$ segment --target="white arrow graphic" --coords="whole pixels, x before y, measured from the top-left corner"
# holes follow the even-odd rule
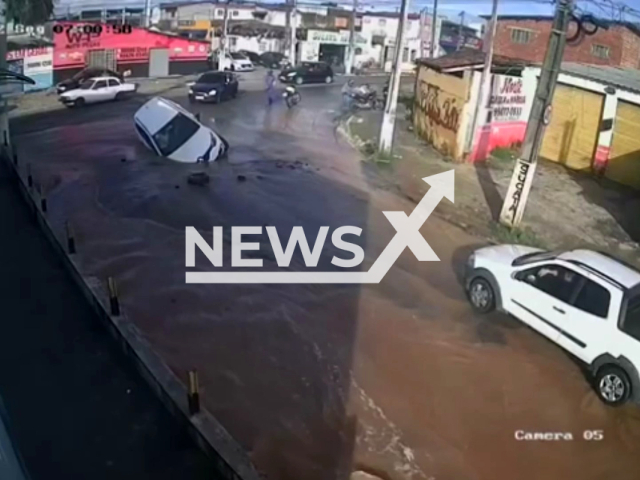
[[[409,247],[419,261],[439,261],[438,257],[419,231],[424,223],[444,197],[454,203],[454,170],[422,178],[431,187],[408,217],[403,211],[389,211],[383,213],[397,231],[395,235],[367,272],[242,272],[186,272],[186,284],[221,284],[226,283],[235,284],[342,284],[379,283],[388,272],[405,248]]]

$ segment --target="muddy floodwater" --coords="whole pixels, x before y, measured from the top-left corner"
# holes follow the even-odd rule
[[[229,103],[193,107],[232,143],[229,157],[205,168],[212,181],[205,187],[187,185],[187,174],[204,169],[198,165],[179,165],[153,156],[138,142],[131,124],[137,101],[102,105],[18,120],[14,128],[23,169],[28,162],[48,202],[48,215],[61,236],[65,220],[74,226],[81,267],[86,277],[117,278],[123,308],[168,364],[182,379],[191,367],[199,370],[204,404],[248,452],[259,470],[276,480],[327,480],[348,478],[350,471],[361,468],[389,479],[483,480],[598,479],[634,480],[640,478],[640,407],[607,408],[596,398],[578,364],[553,345],[513,319],[497,314],[482,318],[472,314],[459,281],[467,254],[484,242],[432,215],[420,230],[442,261],[420,263],[407,248],[379,285],[186,285],[184,227],[193,226],[210,242],[213,225],[224,227],[224,269],[229,270],[231,226],[274,226],[285,240],[294,226],[302,226],[312,242],[321,227],[359,226],[364,232],[356,240],[367,252],[361,269],[368,269],[395,233],[382,211],[411,211],[416,206],[395,190],[380,187],[358,153],[335,132],[339,87],[303,89],[303,102],[290,112],[278,105],[269,110],[261,93],[248,93]],[[278,270],[267,234],[246,238],[260,243],[260,249],[244,255],[262,259],[266,270]],[[334,271],[332,256],[350,257],[327,240],[317,270]],[[561,432],[557,441],[517,440],[527,433]],[[204,255],[198,254],[195,272],[213,269]],[[305,270],[301,255],[296,252],[289,270]],[[601,431],[602,440],[586,440],[587,432]],[[185,92],[172,93],[183,102]]]

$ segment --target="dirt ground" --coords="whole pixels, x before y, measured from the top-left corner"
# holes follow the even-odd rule
[[[565,248],[586,247],[606,251],[640,266],[640,224],[637,220],[637,213],[640,209],[640,193],[604,179],[600,180],[586,174],[572,171],[554,163],[540,160],[523,220],[522,226],[525,233],[518,239],[524,243],[531,243],[549,248]],[[504,241],[506,233],[495,226],[513,170],[510,161],[494,159],[485,164],[454,163],[449,161],[410,131],[410,123],[400,113],[397,124],[394,153],[399,156],[389,164],[370,165],[383,188],[392,188],[412,199],[421,198],[426,189],[421,177],[446,169],[454,168],[456,172],[456,207],[443,205],[439,213],[462,227],[482,236]],[[356,146],[362,148],[368,141],[376,146],[381,112],[363,112],[351,118],[344,128]]]
[[[335,130],[339,86],[302,89],[302,102],[297,109],[267,108],[263,93],[252,91],[221,105],[189,106],[222,133],[233,145],[228,159],[209,165],[210,186],[194,187],[186,184],[186,174],[204,167],[179,165],[151,156],[137,140],[130,121],[138,103],[109,104],[21,119],[13,125],[24,175],[28,162],[48,201],[48,216],[61,236],[67,220],[74,226],[84,276],[102,282],[110,275],[117,279],[123,308],[178,376],[195,367],[199,370],[204,404],[251,455],[258,468],[273,480],[345,480],[357,468],[393,480],[529,480],[565,478],[636,480],[640,441],[640,411],[635,407],[605,408],[593,393],[581,369],[556,347],[514,320],[498,314],[479,318],[468,307],[460,281],[467,254],[487,241],[433,215],[420,231],[442,261],[420,263],[407,248],[379,285],[185,285],[184,226],[195,226],[206,239],[213,226],[255,225],[274,226],[284,235],[299,224],[311,238],[320,226],[356,225],[364,229],[359,241],[366,253],[363,270],[374,261],[395,233],[382,211],[413,211],[418,192],[405,195],[383,182]],[[516,430],[572,432],[573,442],[527,442],[514,439]],[[265,236],[258,254],[268,269],[277,269]],[[465,174],[456,167],[456,204],[466,196]],[[318,269],[329,270],[336,249],[326,245]],[[603,429],[604,440],[596,443],[582,439],[584,430]],[[212,269],[203,255],[197,257],[196,270]],[[289,270],[303,270],[302,258],[296,254]],[[443,165],[431,170],[437,174],[454,166]],[[170,93],[184,103],[184,90]],[[225,246],[225,270],[228,266],[228,237]],[[444,199],[440,210],[452,211]]]

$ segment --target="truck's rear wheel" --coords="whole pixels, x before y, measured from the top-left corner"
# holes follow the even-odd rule
[[[599,369],[595,377],[595,388],[601,400],[608,405],[613,406],[618,406],[627,402],[631,394],[631,382],[626,372],[620,366],[610,364],[604,366]]]
[[[496,306],[496,295],[489,281],[482,277],[478,276],[471,281],[468,288],[468,297],[471,304],[475,311],[483,314],[488,313],[494,310]]]

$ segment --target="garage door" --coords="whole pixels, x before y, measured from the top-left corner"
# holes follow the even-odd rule
[[[169,72],[169,51],[166,49],[155,48],[157,49],[150,49],[149,68],[149,77],[163,77],[168,76]]]
[[[624,102],[619,101],[617,109],[609,162],[605,171],[605,176],[614,181],[640,189],[640,106]]]
[[[603,95],[564,85],[558,85],[554,94],[552,115],[551,122],[546,130],[541,149],[540,156],[548,160],[554,161],[576,170],[590,169],[595,151],[604,99]]]

